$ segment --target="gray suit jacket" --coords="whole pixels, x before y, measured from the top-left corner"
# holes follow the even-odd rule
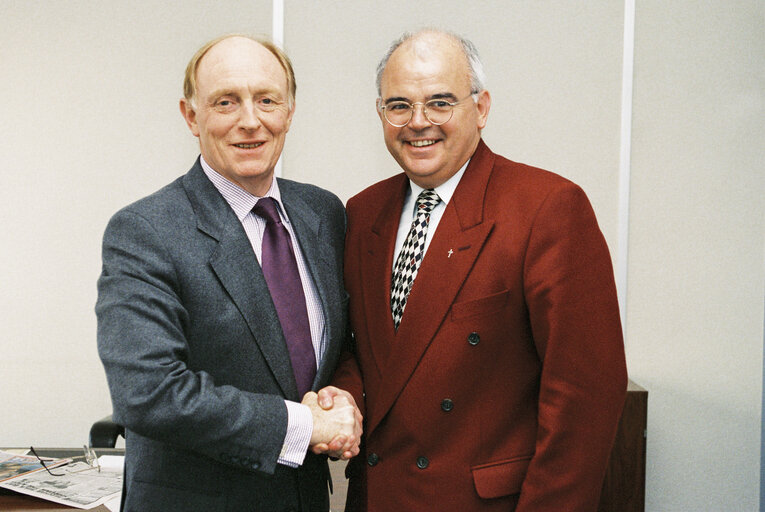
[[[198,161],[187,174],[157,192],[119,211],[110,221],[104,236],[102,274],[98,282],[98,347],[111,392],[114,420],[126,427],[126,465],[123,510],[158,511],[328,510],[326,458],[309,453],[304,464],[296,470],[276,463],[288,425],[284,399],[300,401],[281,328],[260,267],[243,228],[230,207],[204,173]],[[342,256],[345,227],[344,207],[336,196],[317,187],[279,179],[281,196],[322,301],[329,341],[314,383],[314,390],[325,385],[333,373],[347,330],[347,297],[342,284]]]

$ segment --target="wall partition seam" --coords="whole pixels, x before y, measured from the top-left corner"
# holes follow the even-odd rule
[[[273,43],[280,48],[284,49],[284,0],[273,0],[272,5],[272,33],[271,35]],[[280,157],[277,162],[274,171],[275,177],[282,177],[283,171],[282,157]]]
[[[759,512],[765,512],[765,417],[763,416],[765,409],[765,356],[764,354],[763,367],[763,374],[762,378],[763,386],[763,390],[762,405],[760,411],[761,435],[760,476],[760,505]],[[765,313],[763,316],[763,344],[765,347]],[[765,306],[765,295],[763,303]]]
[[[272,5],[272,39],[274,43],[281,48],[283,48],[284,38],[284,0],[273,0]]]
[[[628,276],[630,187],[631,166],[632,109],[633,93],[635,30],[635,0],[625,0],[624,9],[623,59],[622,80],[620,143],[618,228],[618,240],[616,274],[616,280],[623,331],[626,333]]]

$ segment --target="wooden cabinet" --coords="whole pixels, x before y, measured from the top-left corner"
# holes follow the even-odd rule
[[[643,512],[645,500],[645,484],[647,409],[648,391],[630,380],[628,384],[627,396],[604,481],[598,512]]]

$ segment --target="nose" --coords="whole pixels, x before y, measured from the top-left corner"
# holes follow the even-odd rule
[[[409,127],[416,130],[428,127],[431,123],[425,115],[425,106],[422,102],[417,102],[413,104],[412,117],[408,123]]]
[[[260,127],[261,123],[259,116],[258,118],[259,111],[252,102],[244,102],[240,110],[239,123],[241,128],[248,130],[254,130]]]

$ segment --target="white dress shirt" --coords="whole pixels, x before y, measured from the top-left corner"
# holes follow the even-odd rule
[[[436,231],[438,225],[448,204],[452,197],[469,162],[469,159],[449,180],[434,189],[441,200],[433,209],[430,214],[423,253],[423,258]],[[395,270],[396,261],[408,234],[415,216],[416,202],[419,195],[424,189],[410,180],[410,186],[406,196],[400,218],[400,222],[395,245],[393,261],[393,269]]]

